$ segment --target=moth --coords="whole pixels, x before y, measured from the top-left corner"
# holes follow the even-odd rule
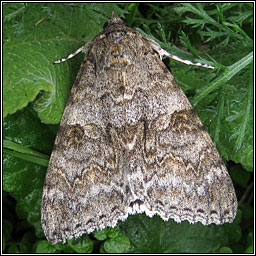
[[[171,218],[178,222],[187,220],[191,223],[202,222],[205,226],[212,223],[219,224],[233,221],[236,215],[237,203],[235,191],[229,174],[215,146],[182,90],[175,81],[173,76],[161,60],[162,54],[167,54],[157,43],[124,25],[119,17],[113,16],[108,22],[106,27],[90,42],[77,51],[86,50],[86,55],[77,76],[64,112],[51,156],[43,190],[41,215],[42,227],[47,238],[51,243],[64,242],[68,239],[77,238],[83,234],[107,227],[114,227],[119,220],[125,220],[129,215],[144,212],[150,217],[156,214],[166,221]]]

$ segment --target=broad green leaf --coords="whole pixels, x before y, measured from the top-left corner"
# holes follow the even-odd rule
[[[3,103],[4,117],[15,112],[20,109],[24,108],[30,102],[36,100],[34,107],[43,123],[59,123],[72,85],[81,62],[83,56],[81,55],[66,63],[58,65],[52,64],[56,60],[62,58],[73,52],[91,39],[102,30],[103,25],[111,15],[112,11],[116,11],[117,15],[124,12],[114,4],[78,4],[74,7],[63,4],[37,4],[29,3],[23,11],[15,14],[11,21],[6,22],[5,27],[6,32],[3,50]],[[16,31],[12,29],[13,24],[23,18],[22,24]],[[5,5],[4,15],[11,15],[10,10],[12,6]]]
[[[222,226],[213,225],[205,226],[200,223],[191,224],[187,221],[185,221],[178,223],[171,219],[165,223],[159,216],[155,216],[152,218],[146,217],[145,214],[138,214],[133,216],[129,216],[125,222],[120,222],[121,231],[129,237],[131,245],[127,252],[130,253],[201,253],[209,253],[218,252],[219,248],[233,239],[229,231],[228,227],[234,227],[233,231],[241,230],[238,225],[230,224],[226,224]]]
[[[17,203],[17,209],[21,209],[22,215],[24,214],[29,222],[35,226],[36,232],[39,236],[43,236],[41,225],[40,215],[42,191],[45,175],[46,167],[28,162],[9,154],[4,153],[3,162],[3,187],[4,191],[11,192],[16,199]],[[34,112],[27,108],[13,115],[8,116],[4,119],[3,132],[5,139],[12,140],[21,145],[26,146],[29,148],[36,149],[40,152],[42,152],[50,154],[55,134],[47,125],[42,125],[39,119],[35,118]]]

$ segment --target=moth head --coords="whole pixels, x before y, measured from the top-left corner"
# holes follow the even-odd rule
[[[115,24],[122,24],[123,22],[123,20],[113,12],[112,13],[112,17],[104,24],[103,28],[107,28],[105,27]]]

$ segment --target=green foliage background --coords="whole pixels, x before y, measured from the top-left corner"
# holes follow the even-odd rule
[[[149,253],[236,253],[253,252],[253,101],[253,3],[202,3],[198,4],[180,3],[125,3],[121,4],[107,3],[27,3],[4,3],[3,8],[3,35],[4,39],[3,54],[3,133],[4,137],[3,176],[3,252],[14,253],[106,252]],[[191,225],[186,221],[178,224],[172,220],[164,222],[157,216],[150,218],[141,213],[130,217],[115,228],[108,228],[83,237],[75,241],[71,240],[64,244],[50,245],[44,236],[41,226],[40,213],[42,189],[49,158],[58,126],[71,88],[83,58],[82,54],[62,64],[53,65],[53,61],[64,57],[86,43],[102,30],[103,25],[111,15],[112,11],[121,16],[127,25],[154,39],[167,51],[182,58],[194,61],[199,60],[203,63],[213,64],[216,68],[212,70],[193,66],[188,66],[166,58],[165,62],[188,97],[209,132],[226,163],[234,183],[239,203],[238,214],[233,224],[203,226],[199,223]]]

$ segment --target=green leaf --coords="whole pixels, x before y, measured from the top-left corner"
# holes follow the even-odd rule
[[[93,233],[94,237],[98,239],[99,240],[106,240],[103,247],[101,247],[101,252],[104,253],[122,253],[126,251],[129,248],[130,244],[129,238],[125,235],[121,233],[120,234],[120,230],[119,226],[117,226],[113,228],[108,227],[102,230],[98,230]]]
[[[216,101],[207,106],[207,100],[209,96],[205,94],[205,98],[201,105],[195,108],[196,110],[201,120],[202,120],[221,153],[222,157],[226,160],[232,160],[233,162],[242,164],[243,168],[249,171],[253,171],[253,119],[252,110],[253,112],[252,103],[253,100],[252,95],[252,82],[251,78],[252,72],[249,65],[243,72],[238,74],[228,83],[221,86],[215,94]]]
[[[55,244],[54,247],[55,247],[57,251],[64,253],[74,253],[74,251],[69,245],[66,241],[66,243],[60,243],[62,242]]]
[[[230,65],[222,75],[217,79],[209,85],[198,95],[192,100],[192,104],[195,106],[198,104],[201,99],[217,88],[225,83],[229,80],[236,74],[240,71],[245,67],[251,63],[253,59],[253,53],[251,52],[246,56],[232,65]]]
[[[240,230],[239,225],[227,224],[220,226],[215,225],[205,226],[200,223],[190,224],[186,221],[178,223],[171,219],[165,223],[159,216],[155,216],[152,218],[147,217],[143,214],[137,214],[139,215],[129,216],[126,222],[120,223],[121,231],[129,237],[131,245],[127,253],[208,253],[217,252],[222,245],[228,243],[229,239],[234,239],[231,236],[229,227],[234,227],[233,231]],[[235,235],[236,239],[237,235]]]
[[[230,241],[234,243],[237,243],[241,238],[242,234],[241,227],[240,229],[238,225],[236,225],[224,224],[222,228],[224,229],[226,237],[227,235],[229,239],[229,241]]]
[[[42,159],[41,157],[35,157],[21,153],[15,152],[10,150],[4,149],[3,148],[3,153],[5,153],[27,161],[33,163],[38,164],[43,166],[48,167],[49,161],[49,160]],[[29,150],[28,148],[27,150]]]
[[[49,156],[42,154],[41,153],[31,149],[23,146],[17,143],[11,142],[13,141],[4,140],[3,143],[3,152],[8,154],[30,162],[42,165],[47,167],[49,163]],[[7,150],[10,149],[12,150]]]
[[[226,3],[222,3],[216,4],[216,8],[211,9],[211,6],[205,3],[192,4],[190,3],[182,3],[179,7],[173,8],[178,14],[187,13],[186,18],[182,21],[185,23],[192,26],[192,28],[197,28],[198,34],[202,36],[207,38],[205,42],[213,41],[217,39],[220,41],[219,46],[223,45],[224,46],[228,45],[231,41],[239,41],[252,47],[253,41],[242,28],[241,21],[253,16],[253,14],[251,10],[248,11],[246,5],[240,5],[239,16],[236,10],[235,5],[227,5]],[[188,13],[193,14],[192,19]],[[227,22],[233,20],[233,23]],[[229,11],[229,15],[225,14]],[[241,19],[237,18],[241,16]],[[235,22],[240,23],[239,25]],[[225,38],[225,40],[221,39]]]
[[[3,111],[4,117],[15,112],[20,109],[24,108],[30,102],[36,100],[34,107],[43,123],[59,123],[71,88],[82,59],[82,56],[61,65],[52,65],[56,59],[64,57],[83,45],[100,31],[103,25],[114,10],[118,15],[124,12],[114,4],[110,3],[106,4],[78,4],[74,7],[63,4],[40,4],[28,3],[22,12],[14,11],[12,19],[8,18],[5,24],[6,38],[9,39],[4,41],[3,58],[4,67],[3,74]],[[12,5],[5,4],[4,15],[11,15]],[[23,19],[22,26],[18,27],[16,31],[10,28],[21,19]]]
[[[38,157],[49,160],[49,156],[42,154],[41,153],[28,148],[16,143],[12,142],[13,141],[3,140],[3,147],[6,148],[19,152],[21,152],[21,153],[33,156]]]
[[[83,235],[83,236],[77,239],[69,240],[67,240],[69,245],[75,252],[80,253],[91,253],[93,249],[93,243],[91,239],[90,239],[88,235]]]
[[[108,237],[110,238],[114,238],[120,235],[120,230],[119,226],[117,226],[113,228],[108,228]]]
[[[106,229],[98,230],[97,230],[93,232],[93,236],[98,240],[101,240],[102,241],[107,239],[108,235],[108,228],[104,228]]]
[[[56,251],[56,250],[55,246],[51,245],[48,241],[44,240],[39,240],[41,241],[38,241],[35,248],[35,252],[38,253],[55,253]]]
[[[126,235],[119,233],[118,235],[105,241],[104,246],[104,250],[109,253],[123,253],[127,251],[129,249],[130,245],[130,241],[128,237]]]
[[[46,168],[36,164],[33,164],[8,154],[4,152],[3,159],[3,191],[11,192],[17,201],[17,209],[21,210],[23,216],[24,213],[29,223],[33,224],[36,229],[36,233],[40,236],[43,236],[43,232],[41,226],[40,212],[41,206],[42,189],[45,176]],[[34,116],[34,112],[27,108],[13,115],[8,116],[4,120],[3,128],[4,138],[16,142],[21,145],[26,145],[30,148],[35,148],[39,151],[44,152],[50,152],[52,147],[53,141],[55,135],[48,126],[44,125]]]

